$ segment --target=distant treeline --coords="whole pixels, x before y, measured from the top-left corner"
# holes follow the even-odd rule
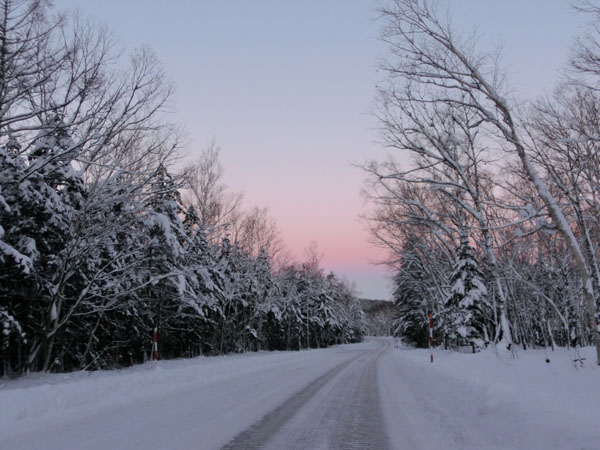
[[[394,302],[386,300],[379,300],[361,299],[361,305],[365,315],[367,323],[367,328],[369,336],[390,336],[394,334],[394,321],[397,317],[397,310]]]

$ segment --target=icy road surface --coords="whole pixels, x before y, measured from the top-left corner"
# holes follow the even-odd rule
[[[391,339],[370,339],[363,343],[309,351],[263,353],[151,363],[120,371],[62,374],[34,374],[15,381],[0,380],[0,450],[55,449],[203,450],[208,449],[366,449],[425,449],[429,450],[478,449],[600,449],[600,371],[591,364],[575,369],[572,364],[573,354],[566,352],[551,354],[552,363],[544,362],[548,355],[534,351],[499,360],[492,351],[471,355],[437,352],[435,364],[430,364],[428,351],[394,348]]]

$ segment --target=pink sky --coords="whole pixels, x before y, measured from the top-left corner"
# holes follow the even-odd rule
[[[192,159],[214,138],[221,147],[226,180],[232,191],[244,191],[246,207],[267,206],[276,220],[291,251],[301,259],[305,245],[314,240],[324,254],[323,266],[353,281],[366,298],[390,298],[391,291],[383,268],[369,264],[382,256],[381,251],[367,243],[368,235],[356,218],[365,211],[359,192],[365,175],[350,164],[384,156],[377,142],[376,122],[367,114],[372,104],[378,79],[377,60],[385,55],[385,48],[377,39],[380,24],[375,21],[377,2],[365,0],[314,0],[292,1],[268,0],[235,0],[219,1],[105,0],[96,3],[77,0],[54,0],[59,9],[79,7],[83,13],[106,23],[126,50],[145,43],[154,49],[177,86],[174,120],[185,126],[189,135],[188,158]],[[500,39],[504,44],[504,61],[515,88],[532,96],[551,86],[556,77],[558,65],[565,59],[569,40],[578,30],[581,20],[571,13],[565,0],[509,0],[497,1],[463,0],[449,2],[458,26],[468,31],[476,24],[486,37],[480,43],[490,47]]]

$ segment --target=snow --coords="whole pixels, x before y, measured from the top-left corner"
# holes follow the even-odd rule
[[[338,364],[356,355],[356,347],[365,344],[353,344],[328,349],[293,352],[265,352],[223,357],[200,357],[195,359],[153,362],[119,371],[77,372],[69,374],[34,374],[14,381],[0,380],[0,448],[25,449],[122,449],[204,449],[219,448],[280,403]],[[97,427],[107,427],[110,422],[110,433],[100,433]],[[48,428],[55,430],[50,437],[47,432]]]
[[[464,282],[462,278],[458,278],[452,287],[452,292],[456,294],[463,295],[464,295],[465,288],[464,286]]]
[[[587,137],[573,138],[569,138],[557,139],[556,142],[561,144],[565,144],[574,143],[574,144],[579,143],[586,143],[592,140],[598,140],[598,138],[594,137],[589,137],[585,136]]]
[[[583,449],[590,450],[600,448],[600,430],[598,419],[600,415],[600,370],[595,364],[595,349],[589,347],[579,351],[560,349],[554,352],[541,350],[518,351],[512,356],[497,357],[492,348],[476,354],[453,353],[434,349],[434,363],[430,364],[430,350],[394,349],[392,357],[383,359],[379,372],[380,386],[387,394],[382,397],[387,418],[394,417],[388,428],[395,448],[405,448],[402,443],[408,429],[417,448],[472,449],[524,449],[533,450]],[[573,359],[585,358],[583,368],[576,369]],[[406,419],[405,426],[396,431],[399,418]]]
[[[295,352],[277,352],[153,362],[120,371],[77,372],[69,374],[32,374],[14,381],[0,379],[0,448],[21,449],[167,449],[217,449],[334,367],[356,358],[361,352],[373,354],[388,345],[377,361],[377,386],[391,448],[476,449],[597,449],[600,436],[598,421],[600,414],[600,370],[595,366],[594,349],[545,351],[541,350],[519,351],[499,359],[491,348],[477,354],[452,353],[434,349],[434,364],[429,363],[430,351],[393,347],[392,341],[384,338],[326,349]],[[322,392],[333,389],[329,383]]]
[[[592,277],[588,278],[585,285],[585,289],[589,296],[590,295],[592,298],[594,295],[594,290],[592,282]]]
[[[172,225],[170,220],[165,214],[159,213],[155,213],[153,217],[155,222],[165,234],[166,235],[171,233],[171,229]]]
[[[24,274],[29,274],[33,266],[33,261],[28,256],[24,255],[11,246],[4,242],[0,240],[0,255],[4,254],[10,256],[14,259],[16,263],[21,269]]]
[[[50,319],[51,321],[55,321],[58,317],[57,311],[56,304],[57,303],[53,302],[51,308],[50,315]]]
[[[33,238],[29,237],[25,237],[24,240],[24,249],[27,253],[29,255],[38,255],[37,245],[35,240]]]

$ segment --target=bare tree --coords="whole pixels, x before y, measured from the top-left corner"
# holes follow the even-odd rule
[[[230,193],[223,179],[223,168],[219,160],[220,148],[214,140],[204,149],[196,163],[186,171],[186,185],[187,191],[184,197],[185,204],[194,206],[201,222],[213,242],[218,242],[224,237],[231,233],[233,229],[241,220],[241,205],[243,197],[242,193]]]
[[[514,106],[509,101],[496,53],[485,54],[477,51],[475,37],[463,37],[454,30],[448,15],[438,10],[435,3],[428,0],[396,0],[382,12],[388,23],[382,38],[389,44],[392,56],[388,69],[391,80],[389,93],[400,101],[405,100],[414,105],[435,105],[464,108],[483,138],[492,142],[505,151],[518,157],[525,172],[534,186],[556,228],[562,236],[574,260],[583,284],[583,293],[588,312],[590,329],[597,349],[598,363],[600,365],[600,334],[597,324],[594,288],[591,271],[581,246],[560,205],[535,166],[528,151],[529,143]],[[404,91],[394,88],[398,82],[412,93],[417,86],[418,94],[407,98]],[[508,324],[502,323],[503,328],[508,328]]]
[[[255,207],[249,211],[243,214],[241,219],[234,227],[232,231],[232,242],[246,252],[256,258],[263,251],[270,261],[276,269],[282,267],[290,262],[290,258],[274,219],[269,216],[268,208],[263,208]]]

